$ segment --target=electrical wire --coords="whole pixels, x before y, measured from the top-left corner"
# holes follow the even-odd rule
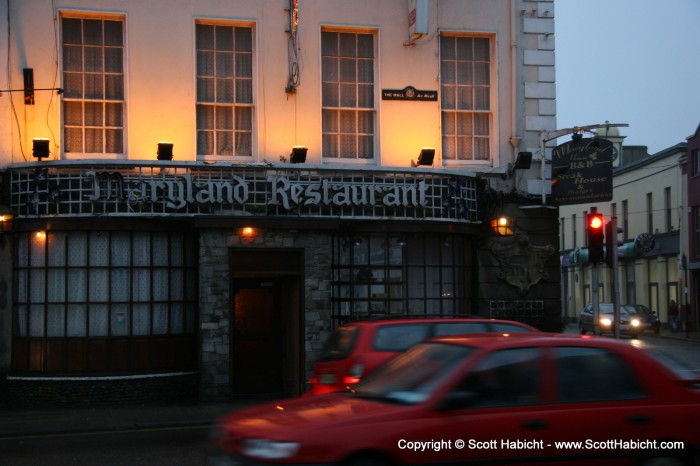
[[[10,15],[11,7],[11,0],[7,0],[7,75],[8,89],[12,89],[11,68],[11,13]],[[10,92],[10,104],[17,128],[19,137],[19,141],[20,151],[25,162],[28,162],[24,151],[22,141],[22,131],[20,122],[17,114],[17,110],[14,103],[14,100]]]

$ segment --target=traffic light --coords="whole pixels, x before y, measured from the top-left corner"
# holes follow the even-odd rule
[[[589,213],[587,217],[587,235],[589,255],[589,259],[590,263],[594,264],[605,261],[604,246],[604,235],[605,224],[603,215],[599,213]]]
[[[620,251],[617,249],[624,244],[618,241],[618,234],[623,232],[623,229],[617,226],[615,219],[611,220],[605,226],[605,262],[609,267],[613,267],[615,254],[619,256]]]

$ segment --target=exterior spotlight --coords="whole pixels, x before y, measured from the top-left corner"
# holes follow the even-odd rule
[[[519,152],[515,161],[513,168],[514,170],[525,169],[529,169],[531,165],[532,157],[533,156],[532,152]]]
[[[173,160],[173,150],[174,144],[170,142],[159,142],[157,152],[157,160]]]
[[[411,162],[411,166],[421,166],[423,165],[432,167],[435,153],[435,148],[422,148],[420,152],[418,157],[417,162]]]
[[[6,206],[2,205],[0,208],[0,234],[4,233],[11,230],[12,220],[14,218],[14,214],[10,208]]]
[[[33,138],[33,156],[39,159],[45,158],[49,157],[50,153],[49,148],[49,139],[43,138]]]
[[[514,171],[523,169],[526,170],[530,168],[532,159],[532,152],[519,152],[513,165],[509,165],[508,173],[511,177]]]
[[[290,163],[305,163],[307,153],[308,149],[304,146],[294,146],[290,155]]]
[[[254,228],[250,227],[244,227],[241,231],[242,236],[249,237],[253,236],[255,232]]]
[[[492,219],[490,224],[492,232],[498,235],[505,236],[510,236],[514,235],[515,222],[514,220],[504,216]]]

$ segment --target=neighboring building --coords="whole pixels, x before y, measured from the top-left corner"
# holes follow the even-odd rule
[[[683,230],[685,248],[682,257],[682,283],[686,284],[682,288],[683,296],[678,302],[682,304],[681,321],[687,325],[689,329],[697,331],[700,320],[700,264],[700,125],[695,133],[687,139],[688,143],[687,157],[683,162],[683,169],[685,184],[685,192],[687,194],[687,227]]]
[[[681,143],[652,155],[647,154],[645,146],[623,146],[618,160],[613,162],[613,197],[609,203],[566,205],[559,208],[562,269],[562,294],[564,302],[564,314],[567,320],[574,322],[584,307],[592,301],[592,265],[577,260],[576,249],[587,247],[586,216],[594,209],[603,214],[606,222],[616,216],[617,226],[623,230],[618,236],[618,241],[624,241],[626,247],[630,246],[640,234],[649,234],[653,240],[653,249],[649,251],[637,250],[636,256],[619,258],[619,296],[621,304],[643,304],[656,311],[664,323],[668,322],[667,305],[670,299],[680,302],[682,292],[680,285],[681,231],[685,228],[683,178],[680,162],[686,155],[688,144]],[[597,265],[599,302],[613,302],[612,269],[603,263]],[[622,138],[616,128],[612,128],[608,139],[621,143]]]
[[[4,402],[72,402],[85,399],[139,400],[185,396],[209,400],[254,393],[300,394],[327,333],[341,322],[376,316],[471,314],[519,319],[551,331],[561,325],[557,214],[547,193],[551,147],[541,150],[542,135],[555,129],[554,4],[552,0],[354,0],[198,0],[103,0],[0,1],[0,88],[0,163],[3,212],[14,218],[2,222],[0,280],[0,388]]]

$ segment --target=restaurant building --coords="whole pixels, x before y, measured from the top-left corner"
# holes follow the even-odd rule
[[[264,393],[300,395],[326,336],[338,325],[355,319],[410,315],[475,315],[522,320],[547,331],[561,328],[558,215],[549,198],[551,148],[544,146],[542,134],[555,129],[554,2],[541,0],[355,0],[173,1],[1,0],[0,11],[0,62],[3,66],[0,102],[0,171],[2,175],[0,259],[0,390],[5,403],[136,402],[182,398],[219,400]]]

